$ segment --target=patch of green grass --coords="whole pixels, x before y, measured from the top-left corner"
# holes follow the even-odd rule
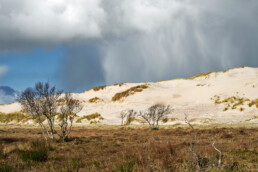
[[[22,161],[27,162],[33,161],[40,162],[47,161],[48,157],[48,153],[49,149],[48,145],[43,141],[33,141],[35,142],[31,142],[30,149],[24,150],[19,150],[19,157],[20,157]]]
[[[0,144],[0,158],[1,160],[4,156],[4,148],[2,144]]]
[[[22,160],[22,161],[26,162],[35,161],[39,162],[46,161],[48,159],[48,155],[47,152],[43,151],[44,150],[38,151],[33,151],[29,150],[31,151],[21,151],[20,150],[19,155]]]
[[[241,149],[243,150],[236,150],[228,152],[227,154],[231,156],[234,155],[232,156],[236,156],[244,162],[246,161],[246,162],[250,161],[248,162],[258,163],[258,154],[257,150],[253,149],[255,150]]]
[[[133,172],[134,167],[136,163],[134,161],[131,161],[127,162],[122,163],[124,164],[117,165],[114,171],[115,172]]]
[[[142,92],[143,90],[148,88],[149,87],[148,84],[144,84],[140,85],[137,86],[133,87],[132,87],[122,92],[118,93],[117,93],[112,97],[112,101],[117,101],[122,100],[120,99],[130,96],[128,95],[132,95],[136,93],[137,92]]]
[[[5,163],[0,163],[0,172],[12,172],[13,170],[13,168],[9,165]]]

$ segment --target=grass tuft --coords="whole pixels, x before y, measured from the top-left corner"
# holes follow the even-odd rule
[[[196,75],[194,75],[193,77],[187,78],[191,80],[201,77],[204,77],[209,78],[210,74],[214,72],[208,72],[206,73],[200,73]]]
[[[254,100],[253,100],[248,104],[250,108],[251,107],[254,105],[256,106],[257,109],[258,107],[258,98]]]
[[[91,88],[83,92],[84,93],[91,90],[95,91],[99,91],[104,89],[108,86],[105,85],[103,86],[102,86]]]
[[[76,123],[80,123],[83,121],[81,120],[88,119],[86,120],[93,122],[90,120],[96,120],[94,119],[103,120],[104,119],[100,114],[96,112],[97,113],[88,114],[90,115],[85,115],[81,117],[78,119],[77,119]]]
[[[22,111],[18,112],[6,113],[0,112],[0,122],[3,123],[9,123],[13,121],[18,122],[27,122],[29,119],[30,121],[30,119],[27,114],[26,114]]]
[[[0,163],[0,172],[12,172],[13,170],[13,168],[9,165],[4,163]]]
[[[135,162],[134,161],[130,161],[128,162],[124,162],[124,163],[117,166],[114,171],[117,172],[133,172],[134,166],[135,166]]]
[[[103,100],[97,97],[95,97],[88,100],[89,103],[96,103],[100,101],[101,101]]]
[[[26,150],[20,150],[19,153],[19,157],[20,157],[22,161],[27,162],[33,161],[40,162],[47,161],[48,157],[48,154],[49,148],[45,141],[33,141],[35,142],[31,142],[30,149]]]
[[[132,87],[122,92],[118,93],[117,93],[112,97],[112,101],[117,101],[122,100],[120,99],[130,96],[128,95],[132,95],[136,93],[137,92],[142,92],[143,90],[148,88],[149,87],[148,84],[144,84],[140,85],[137,86],[133,87]]]
[[[114,86],[119,86],[120,87],[124,85],[124,83],[118,83],[120,84],[116,83],[118,84],[114,84]]]

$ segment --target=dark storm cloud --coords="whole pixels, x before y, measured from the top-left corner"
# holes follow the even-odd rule
[[[73,90],[83,88],[90,85],[97,85],[104,82],[111,84],[117,82],[132,82],[153,81],[178,77],[187,77],[197,73],[223,69],[245,65],[258,67],[258,0],[252,0],[167,0],[112,0],[108,1],[100,0],[78,0],[74,2],[67,0],[46,1],[32,0],[2,0],[0,6],[5,10],[0,10],[0,32],[0,50],[5,51],[38,45],[39,46],[55,46],[64,43],[68,48],[68,54],[60,73],[62,73],[61,79],[66,87]]]
[[[105,79],[103,74],[103,70],[101,64],[102,59],[97,48],[91,44],[84,43],[83,45],[71,46],[68,49],[68,53],[64,62],[63,63],[62,67],[59,74],[61,78],[60,78],[64,86],[64,89],[68,91],[79,91],[87,89],[97,85],[100,85],[105,83]]]

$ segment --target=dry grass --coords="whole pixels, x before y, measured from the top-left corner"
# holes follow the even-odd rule
[[[211,73],[216,73],[214,72],[209,72],[205,73],[200,73],[189,78],[187,78],[191,80],[201,77],[209,78],[209,77]]]
[[[0,161],[0,170],[6,166],[15,171],[111,171],[159,171],[163,172],[174,171],[197,171],[196,164],[189,151],[189,146],[193,133],[189,128],[180,128],[162,129],[155,131],[144,128],[75,128],[71,134],[70,141],[65,143],[55,142],[51,143],[46,161],[38,162],[24,162],[19,155],[19,151],[23,151],[27,150],[30,143],[41,138],[41,130],[37,128],[30,128],[0,127],[0,140],[3,144],[3,155]],[[195,151],[201,156],[207,158],[208,162],[207,171],[255,171],[258,167],[258,128],[215,128],[213,129],[197,129],[198,133],[198,141],[195,147]],[[217,162],[217,152],[210,146],[209,134],[216,134],[218,139],[216,145],[223,153],[222,161],[224,165],[222,169],[215,165]]]
[[[112,97],[112,101],[118,101],[122,99],[123,98],[127,97],[136,93],[137,92],[142,92],[143,90],[148,88],[149,87],[148,84],[144,84],[140,85],[137,86],[133,87],[132,87],[122,92],[118,93],[117,93]]]
[[[231,70],[236,69],[244,68],[247,66],[242,66],[240,67],[232,68],[222,71],[216,71],[204,73],[200,73],[192,77],[188,78],[189,79],[191,80],[201,77],[209,78],[211,74],[213,74],[214,72],[215,76],[219,73],[225,73]]]
[[[244,107],[241,107],[246,103],[244,102],[249,102],[250,100],[250,99],[242,97],[236,96],[238,97],[234,96],[228,97],[222,100],[221,100],[220,96],[216,95],[215,94],[214,98],[211,99],[215,101],[213,102],[216,104],[224,104],[225,106],[223,110],[224,111],[228,111],[226,110],[233,109],[231,110],[237,109],[238,106],[240,106],[239,110],[242,111],[244,111]],[[251,103],[248,103],[249,107],[253,106],[251,104]]]
[[[166,123],[170,120],[167,118],[166,118],[162,119],[163,124],[164,123]]]
[[[114,84],[114,86],[119,86],[120,87],[124,85],[124,83],[116,83],[118,84]]]
[[[108,86],[105,85],[103,86],[102,86],[91,88],[83,92],[84,93],[91,90],[95,91],[99,91],[104,89]]]
[[[20,111],[18,112],[6,113],[0,112],[0,122],[3,123],[18,122],[18,123],[20,122],[24,123],[27,122],[27,121],[32,119],[31,117],[27,115],[24,111]]]
[[[145,124],[146,122],[142,119],[134,117],[131,117],[125,121],[125,125],[136,124]]]
[[[62,106],[66,104],[66,100],[64,99],[58,99],[57,101],[57,105],[60,106]],[[77,99],[72,99],[72,101],[81,103],[83,101],[81,101]]]
[[[80,123],[83,121],[81,120],[87,119],[89,121],[98,119],[99,120],[103,120],[104,119],[100,114],[96,112],[97,113],[88,114],[90,115],[85,115],[81,117],[76,120],[76,123]]]
[[[175,79],[161,80],[157,81],[157,83],[162,82],[170,81],[179,80],[185,80],[185,78],[175,78]]]
[[[95,97],[88,100],[89,103],[96,103],[102,101],[103,101],[103,100],[97,97]]]
[[[250,108],[251,107],[254,105],[256,106],[257,109],[258,107],[258,98],[254,100],[253,100],[248,104]]]

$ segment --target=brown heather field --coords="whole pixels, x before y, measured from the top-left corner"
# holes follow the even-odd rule
[[[71,133],[70,137],[70,141],[64,143],[57,141],[47,144],[42,139],[40,128],[36,128],[13,126],[0,126],[0,142],[2,143],[0,155],[0,171],[103,171],[126,172],[134,171],[138,172],[159,171],[163,172],[168,171],[258,171],[258,128],[251,127],[245,128],[241,127],[235,128],[209,128],[197,129],[198,133],[198,140],[194,150],[202,157],[207,158],[203,169],[198,169],[189,149],[193,134],[189,127],[181,127],[156,130],[151,130],[148,128],[131,127],[133,128],[113,127],[108,127],[74,128]],[[216,145],[222,152],[222,167],[217,166],[218,153],[211,147],[209,135],[217,134],[217,141]]]

